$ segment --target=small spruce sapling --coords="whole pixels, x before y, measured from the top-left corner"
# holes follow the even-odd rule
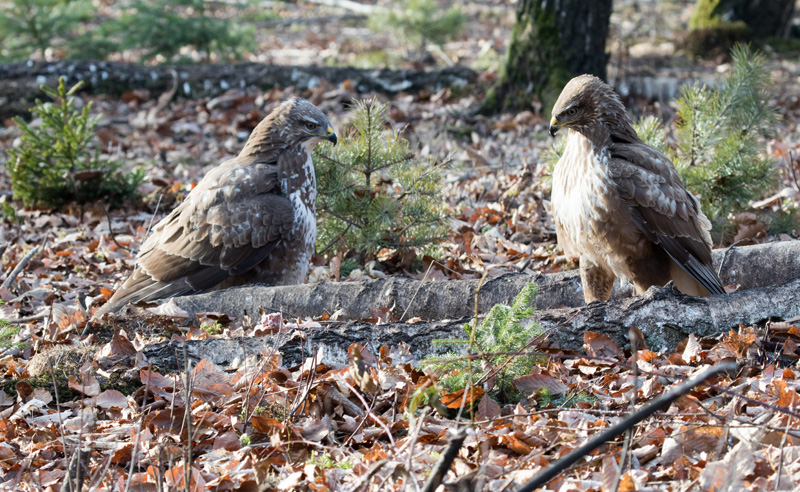
[[[44,59],[48,48],[59,47],[66,47],[80,29],[80,21],[90,18],[93,7],[89,0],[10,0],[0,3],[0,59],[16,60],[29,58],[34,50],[38,50],[40,57]]]
[[[539,335],[541,331],[535,323],[525,323],[532,315],[535,309],[531,305],[537,293],[536,285],[528,284],[518,294],[511,306],[500,304],[494,306],[475,329],[474,341],[480,361],[480,369],[476,369],[462,353],[451,352],[442,357],[430,356],[422,362],[438,374],[440,383],[449,392],[465,389],[469,379],[469,373],[471,366],[473,370],[472,380],[474,384],[495,371],[493,396],[502,402],[512,401],[519,396],[513,386],[513,380],[529,374],[537,360],[536,356],[516,353],[523,351],[530,340]],[[438,340],[434,343],[441,345],[466,345],[470,340]],[[472,336],[473,327],[466,323],[464,328],[468,336]]]
[[[388,129],[388,107],[374,99],[356,103],[350,124],[344,129],[342,141],[335,147],[317,146],[313,152],[318,182],[317,210],[318,214],[318,252],[349,252],[353,255],[374,255],[383,248],[402,250],[421,248],[445,237],[448,231],[445,222],[446,215],[439,191],[442,165],[427,159],[417,158],[410,150],[409,144],[397,129]]]
[[[773,159],[766,154],[764,138],[774,134],[779,117],[775,108],[770,105],[770,78],[763,53],[752,53],[746,46],[736,45],[732,51],[733,62],[727,75],[715,89],[697,84],[683,86],[678,101],[677,145],[673,157],[676,167],[687,186],[700,200],[703,210],[715,226],[715,239],[719,241],[726,231],[727,218],[747,209],[750,201],[760,197],[775,185]]]
[[[235,20],[221,17],[219,11],[225,4],[216,4],[202,0],[136,0],[132,5],[130,10],[124,13],[119,21],[119,29],[121,33],[121,47],[143,50],[142,61],[162,57],[166,61],[173,61],[177,58],[182,60],[190,57],[180,57],[183,48],[192,47],[208,61],[213,54],[222,59],[239,59],[246,48],[254,32],[253,26],[244,26]]]
[[[388,28],[395,31],[407,42],[418,45],[420,54],[425,54],[425,44],[429,42],[439,46],[460,34],[466,21],[466,17],[458,6],[453,6],[444,11],[434,0],[404,0],[390,10],[377,10],[370,17],[370,27],[377,32],[384,32]]]
[[[141,169],[127,175],[120,171],[121,163],[100,158],[97,150],[91,150],[90,145],[95,137],[94,128],[100,116],[90,117],[91,102],[83,106],[82,110],[76,109],[74,94],[82,86],[80,82],[67,91],[64,78],[60,77],[57,90],[43,86],[42,90],[55,102],[36,101],[36,106],[30,110],[40,120],[40,124],[28,123],[16,116],[13,121],[22,129],[21,144],[16,148],[8,149],[9,158],[9,170],[14,197],[29,206],[36,205],[54,209],[73,201],[84,203],[105,198],[115,205],[135,196],[135,190],[145,177]]]

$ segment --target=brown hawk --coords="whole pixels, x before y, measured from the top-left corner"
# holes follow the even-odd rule
[[[253,131],[240,154],[209,171],[173,212],[158,222],[142,246],[133,272],[105,305],[94,314],[95,318],[120,309],[128,303],[202,292],[211,289],[251,283],[278,285],[303,283],[306,278],[316,239],[315,199],[317,190],[314,168],[310,153],[313,146],[322,139],[336,143],[337,138],[327,118],[316,106],[303,98],[293,98],[277,106]]]
[[[566,147],[553,172],[552,207],[558,242],[567,256],[579,259],[585,302],[608,300],[616,277],[624,278],[633,284],[637,296],[653,285],[663,286],[671,280],[681,292],[694,296],[725,293],[720,281],[712,268],[710,223],[701,210],[698,200],[686,190],[669,158],[640,140],[618,95],[604,82],[591,74],[573,78],[565,87],[553,108],[549,134],[554,135],[561,128],[568,128]]]

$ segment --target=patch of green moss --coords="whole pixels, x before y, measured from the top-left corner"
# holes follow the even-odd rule
[[[142,387],[141,381],[122,378],[122,372],[113,372],[107,380],[100,381],[100,385],[101,391],[112,390],[118,391],[126,396],[130,396],[140,388]]]
[[[50,374],[43,374],[34,378],[30,378],[26,380],[18,380],[14,382],[26,381],[34,388],[43,388],[49,391],[55,399],[54,388],[57,393],[59,402],[71,401],[80,398],[81,394],[69,387],[69,375],[63,366],[55,367],[52,374],[55,376],[55,385],[53,379]]]
[[[718,16],[718,8],[722,0],[698,0],[695,5],[694,12],[690,21],[690,29],[701,29],[714,27],[718,26],[721,20]]]
[[[222,325],[218,320],[215,320],[214,323],[202,323],[200,328],[210,335],[217,335],[221,334],[223,330]]]
[[[499,83],[488,91],[482,106],[483,112],[489,114],[512,108],[530,108],[534,99],[538,99],[542,106],[543,115],[548,119],[550,110],[564,86],[575,74],[568,68],[568,58],[564,56],[563,46],[554,11],[534,2],[526,12],[519,14],[512,31],[511,40]]]

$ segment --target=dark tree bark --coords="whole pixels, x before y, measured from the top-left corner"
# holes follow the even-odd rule
[[[517,7],[516,19],[501,81],[487,95],[484,105],[485,112],[495,112],[503,109],[529,107],[534,96],[542,103],[542,110],[547,114],[564,85],[573,77],[585,73],[590,73],[605,79],[608,58],[605,49],[613,0],[520,0]]]
[[[741,21],[751,29],[753,37],[760,39],[771,37],[787,37],[795,7],[795,0],[697,0],[694,14],[691,21],[691,28],[713,28],[721,21]]]

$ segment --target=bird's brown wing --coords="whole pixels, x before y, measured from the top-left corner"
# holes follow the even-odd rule
[[[170,215],[159,222],[145,242],[139,254],[135,271],[96,316],[118,309],[128,303],[202,292],[218,284],[232,275],[238,275],[255,267],[271,253],[277,244],[288,236],[295,219],[292,205],[288,198],[280,194],[276,165],[259,163],[239,167],[234,160],[210,171],[202,181]]]
[[[725,292],[717,274],[712,270],[710,223],[702,213],[697,199],[685,189],[676,170],[668,158],[658,151],[642,143],[617,143],[610,146],[611,159],[609,163],[612,176],[621,197],[630,207],[633,221],[646,237],[663,248],[676,263],[712,294],[721,294]]]

